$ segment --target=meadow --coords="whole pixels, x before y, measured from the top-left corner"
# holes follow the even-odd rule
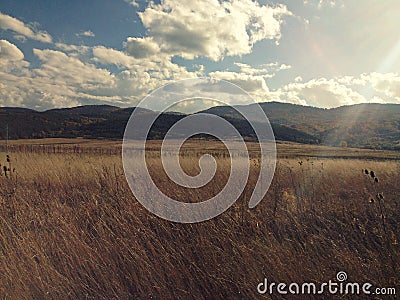
[[[400,275],[400,187],[399,183],[400,165],[398,152],[323,147],[284,143],[278,144],[278,161],[274,179],[266,196],[256,208],[249,209],[247,204],[258,175],[257,146],[252,144],[247,145],[253,151],[250,176],[245,190],[233,206],[217,218],[197,224],[182,224],[166,221],[151,214],[135,199],[126,182],[122,166],[119,141],[52,140],[14,141],[0,149],[1,176],[0,182],[0,294],[3,299],[281,299],[283,296],[257,293],[257,285],[266,278],[272,282],[326,282],[334,279],[339,271],[345,271],[352,282],[368,282],[379,287],[396,287],[399,293]],[[229,175],[229,161],[219,143],[202,141],[191,141],[182,152],[181,163],[184,170],[191,175],[198,172],[198,154],[209,153],[217,157],[218,167],[216,177],[207,187],[194,190],[174,188],[161,170],[158,141],[149,142],[150,153],[147,162],[161,190],[174,197],[193,200],[209,198],[220,190]],[[297,296],[301,299],[312,297]]]

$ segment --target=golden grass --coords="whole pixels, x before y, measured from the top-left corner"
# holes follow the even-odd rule
[[[77,138],[48,138],[44,139],[31,139],[13,140],[9,141],[8,151],[13,152],[25,152],[48,153],[71,154],[82,154],[119,155],[121,151],[122,141],[118,140],[104,140]],[[351,148],[345,148],[302,144],[290,142],[277,141],[277,153],[280,158],[300,158],[304,157],[325,158],[340,158],[371,159],[380,160],[385,159],[400,160],[400,151],[378,150]],[[202,140],[189,140],[185,145],[186,152],[190,154],[196,152],[202,149],[214,154],[219,154],[224,150],[224,146],[219,142]],[[148,152],[158,152],[161,144],[160,140],[147,141]],[[259,148],[258,143],[249,142],[246,143],[251,155],[255,155]],[[0,152],[6,152],[6,145],[4,141],[0,146]]]
[[[124,177],[119,155],[71,154],[50,154],[18,152],[10,154],[15,170],[11,178],[0,177],[0,295],[6,299],[116,299],[241,299],[258,298],[256,286],[265,277],[274,282],[325,282],[334,278],[338,270],[347,272],[351,281],[372,283],[377,286],[398,286],[400,269],[399,184],[400,163],[396,161],[370,161],[355,159],[301,159],[279,159],[273,182],[264,200],[253,210],[248,209],[247,204],[258,172],[253,167],[247,188],[235,205],[219,217],[199,224],[176,224],[155,217],[141,206],[133,197]],[[203,199],[219,189],[227,175],[227,162],[220,158],[220,178],[205,189],[188,191],[172,188],[160,170],[160,165],[156,155],[148,161],[159,181],[162,189],[174,196]],[[378,192],[384,194],[384,209],[386,232],[382,229],[381,214],[378,205],[369,201]],[[199,171],[194,156],[183,156],[181,162],[187,171],[194,174]],[[373,170],[380,179],[376,185],[362,170],[366,168]],[[1,164],[6,154],[0,153]]]

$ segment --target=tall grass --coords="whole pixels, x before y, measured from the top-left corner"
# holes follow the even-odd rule
[[[253,164],[247,188],[233,207],[215,219],[197,224],[176,224],[155,217],[141,206],[134,198],[125,180],[119,156],[103,156],[83,154],[12,153],[11,158],[16,170],[14,176],[0,178],[0,295],[6,299],[116,299],[239,299],[258,298],[257,286],[265,277],[274,282],[324,282],[335,278],[337,271],[346,271],[352,281],[369,282],[377,286],[398,286],[400,267],[399,183],[400,164],[396,162],[380,162],[357,160],[304,160],[300,165],[296,159],[280,159],[270,191],[258,207],[250,210],[247,205],[258,174],[257,163]],[[161,171],[158,159],[154,155],[148,162],[162,189],[172,196],[206,200],[223,185],[227,176],[228,164],[220,157],[219,176],[207,188],[191,191],[174,188]],[[371,180],[363,173],[364,169],[374,170],[379,176],[379,192],[384,194],[386,234],[382,231],[380,207],[370,201],[376,191],[371,186]],[[198,170],[195,157],[187,156],[180,160],[186,171],[195,174]]]

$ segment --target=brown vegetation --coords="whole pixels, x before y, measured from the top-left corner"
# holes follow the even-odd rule
[[[376,161],[357,159],[307,159],[283,158],[279,159],[275,177],[266,197],[255,209],[248,209],[247,204],[258,173],[254,162],[247,189],[233,207],[215,219],[197,224],[176,224],[155,217],[141,206],[134,198],[125,180],[119,155],[33,153],[29,152],[14,152],[9,155],[14,171],[0,178],[0,295],[6,299],[87,299],[137,298],[142,299],[237,299],[259,298],[256,287],[265,277],[274,282],[325,282],[335,278],[337,271],[346,271],[352,282],[369,282],[377,286],[398,288],[400,268],[399,179],[400,165],[397,161]],[[215,182],[206,189],[187,192],[186,197],[209,198],[210,191],[219,188],[221,182]],[[185,169],[194,173],[198,171],[195,156],[183,155],[181,162]],[[183,192],[178,189],[171,189],[166,180],[160,180],[161,187],[173,195]],[[156,155],[149,158],[149,165],[158,168],[159,162]],[[7,164],[5,153],[0,153],[1,165]],[[222,178],[228,164],[220,163]]]

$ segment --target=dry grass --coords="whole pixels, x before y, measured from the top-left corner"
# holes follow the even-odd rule
[[[399,184],[400,163],[394,161],[378,161],[327,159],[301,159],[280,159],[272,185],[265,199],[253,210],[248,210],[247,205],[258,171],[253,169],[247,188],[235,205],[218,218],[198,224],[176,224],[157,218],[143,208],[133,197],[124,178],[120,157],[111,155],[103,156],[88,154],[48,154],[19,152],[11,154],[12,163],[16,170],[10,178],[0,177],[0,295],[6,299],[112,299],[116,298],[161,299],[239,299],[258,298],[256,286],[265,277],[274,282],[324,282],[335,278],[337,271],[346,271],[352,281],[363,282],[367,281],[378,286],[398,286],[400,269]],[[226,177],[226,164],[222,160],[219,180],[205,189],[187,192],[186,197],[209,198],[211,192],[217,190]],[[172,188],[158,170],[159,164],[155,155],[149,161],[160,177],[160,186],[172,195],[182,195],[182,190]],[[182,157],[182,163],[189,172],[198,172],[194,157]],[[383,213],[376,201],[370,201],[378,193],[384,193]],[[380,180],[377,184],[361,170],[366,168],[373,171]],[[385,217],[385,229],[382,224],[382,213]],[[6,154],[0,153],[1,164]]]
[[[13,140],[9,141],[8,150],[14,152],[22,152],[72,154],[105,155],[119,155],[121,151],[122,140],[104,140],[77,138],[72,139],[62,138],[46,138],[44,139],[31,139]],[[299,158],[299,159],[312,157],[317,158],[344,158],[363,159],[386,160],[400,160],[400,151],[378,150],[334,147],[315,145],[309,145],[290,142],[277,141],[277,153],[280,158]],[[217,155],[224,149],[221,143],[217,142],[201,140],[189,140],[185,145],[188,154],[196,152],[200,149],[206,149],[207,151]],[[157,139],[153,141],[148,141],[148,150],[151,152],[158,152],[161,144]],[[248,142],[247,145],[251,154],[253,154],[258,151],[259,147],[257,143]],[[0,146],[0,152],[6,152],[7,146],[3,142]]]

